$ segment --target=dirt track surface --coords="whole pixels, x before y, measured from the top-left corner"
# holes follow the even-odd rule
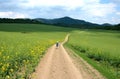
[[[64,43],[68,40],[68,36],[70,35],[67,35],[64,42],[62,43],[60,44],[59,48],[56,48],[55,45],[48,49],[47,53],[45,55],[40,62],[37,68],[36,69],[35,73],[33,73],[33,75],[31,79],[104,79],[97,71],[90,66],[90,67],[91,68],[86,68],[86,66],[88,67],[89,65],[88,64],[86,65],[87,64],[82,63],[76,64],[76,62],[82,62],[85,61],[80,58],[80,61],[79,60],[75,58],[70,56],[72,54],[67,53],[63,46],[63,43]],[[90,72],[89,74],[87,69],[89,69],[89,73]],[[94,74],[96,75],[91,75],[91,73]],[[78,65],[81,64],[83,65]],[[86,69],[81,69],[84,68]],[[85,65],[85,67],[83,66]]]

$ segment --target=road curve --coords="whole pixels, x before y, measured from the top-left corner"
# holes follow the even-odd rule
[[[56,48],[54,44],[51,48],[49,48],[47,52],[40,62],[37,68],[36,67],[36,72],[34,73],[34,77],[31,79],[82,79],[82,75],[81,74],[77,69],[73,63],[70,57],[66,51],[63,46],[63,43],[64,43],[68,40],[68,36],[70,35],[67,35],[64,41],[65,42],[62,42],[59,47],[60,48]]]
[[[83,60],[80,58],[79,57],[80,61],[78,61],[83,63],[80,63],[79,67],[80,68],[76,67],[75,63],[76,61],[71,57],[70,56],[66,51],[63,46],[63,45],[68,39],[69,35],[68,34],[65,38],[65,40],[60,44],[59,48],[56,48],[55,45],[54,45],[48,49],[46,53],[42,59],[41,60],[37,68],[36,69],[36,70],[32,75],[31,79],[104,79],[104,78],[100,76],[98,72],[93,68],[89,65]],[[88,69],[91,74],[92,72],[92,75],[88,73]],[[76,55],[75,59],[77,57]],[[96,71],[97,72],[97,76],[96,73]]]

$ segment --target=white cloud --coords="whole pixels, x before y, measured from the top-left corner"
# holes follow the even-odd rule
[[[90,16],[95,16],[102,17],[112,13],[116,11],[115,10],[116,5],[112,3],[101,4],[100,1],[101,0],[27,0],[27,1],[23,3],[23,0],[21,4],[23,7],[30,7],[34,8],[35,7],[41,7],[39,8],[43,7],[41,8],[47,7],[51,8],[49,7],[54,7],[59,6],[66,10],[71,11],[69,10],[74,10],[78,8],[81,8],[81,10],[88,14],[92,15]]]
[[[100,23],[105,22],[112,22],[110,18],[113,16],[116,17],[113,19],[117,22],[118,19],[114,19],[116,18],[120,18],[119,16],[120,14],[118,2],[119,4],[120,0],[109,0],[109,1],[104,3],[104,0],[102,1],[102,0],[16,0],[17,1],[12,0],[8,0],[5,2],[1,0],[2,1],[0,6],[0,17],[13,18],[23,18],[27,17],[32,18],[36,18],[40,17],[47,18],[53,18],[66,16],[70,16],[74,18],[83,19],[92,22],[96,22]]]
[[[80,7],[83,3],[83,0],[73,0],[75,1],[71,0],[35,0],[37,1],[33,0],[28,0],[28,3],[35,5],[34,6],[38,5],[36,6],[69,6],[67,5],[72,6],[78,6],[79,5]],[[76,5],[75,5],[75,4],[76,4]]]
[[[84,0],[27,0],[26,3],[21,3],[22,6],[29,7],[53,7],[58,6],[65,7],[67,9],[74,9],[78,7],[80,7],[84,5]]]
[[[118,15],[120,15],[120,12],[115,13]]]
[[[100,2],[100,0],[27,0],[24,2],[24,0],[21,1],[21,3],[23,3],[24,5],[29,6],[29,7],[32,6],[32,7],[35,7],[35,6],[49,6],[50,7],[50,6],[65,6],[65,7],[71,7],[72,6],[72,7],[80,7],[86,4],[94,4],[94,3],[99,3]],[[24,3],[23,2],[24,2]]]
[[[109,0],[112,2],[117,3],[115,4],[120,4],[120,0]]]
[[[115,6],[116,8],[116,5],[112,3],[107,4],[103,4],[97,3],[96,4],[83,6],[82,9],[85,13],[90,15],[93,16],[103,17],[115,12],[116,11]]]
[[[14,12],[8,11],[10,12],[0,12],[0,17],[3,18],[25,18],[26,16],[25,15],[20,13]]]

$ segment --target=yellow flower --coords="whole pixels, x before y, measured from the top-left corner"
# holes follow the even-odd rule
[[[0,63],[1,66],[3,64],[1,63]]]
[[[10,69],[11,72],[13,72],[13,69]]]
[[[5,68],[6,67],[2,66],[2,70],[4,73],[5,69]]]
[[[33,53],[35,51],[32,50],[31,52]]]
[[[7,59],[9,59],[9,56],[7,56]]]
[[[10,76],[8,75],[5,77],[8,79],[10,79]]]
[[[7,63],[6,66],[9,67],[9,63]]]

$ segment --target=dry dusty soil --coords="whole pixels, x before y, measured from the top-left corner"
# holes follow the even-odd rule
[[[67,35],[64,41],[60,44],[59,48],[56,48],[55,45],[54,45],[48,49],[46,53],[42,59],[41,60],[37,67],[35,72],[32,75],[31,79],[106,79],[96,70],[80,57],[78,56],[72,51],[64,48],[63,45],[68,39],[69,35]]]

